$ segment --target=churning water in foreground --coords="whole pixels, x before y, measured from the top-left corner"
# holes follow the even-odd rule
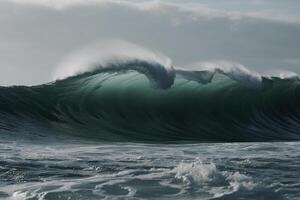
[[[274,200],[285,199],[292,199],[296,200],[300,198],[300,143],[296,142],[284,143],[273,143],[191,144],[149,144],[119,143],[112,144],[84,143],[77,141],[66,144],[62,142],[44,142],[44,144],[34,144],[26,142],[7,142],[1,143],[0,156],[0,197],[4,199],[104,199],[233,199],[270,199]]]

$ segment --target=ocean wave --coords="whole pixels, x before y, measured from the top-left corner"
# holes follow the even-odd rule
[[[300,139],[300,106],[299,102],[300,94],[299,79],[295,76],[261,76],[240,65],[230,63],[202,64],[206,69],[200,68],[190,70],[173,67],[170,63],[165,65],[157,59],[125,58],[127,59],[115,59],[104,64],[96,64],[82,72],[72,73],[65,78],[47,84],[29,87],[24,86],[4,87],[0,88],[0,132],[24,134],[42,132],[48,135],[59,133],[103,140],[163,142],[174,141],[217,141],[222,142],[245,141],[263,141],[296,140]]]

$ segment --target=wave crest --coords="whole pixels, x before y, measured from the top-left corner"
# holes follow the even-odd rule
[[[235,62],[225,61],[203,62],[199,62],[193,65],[192,68],[185,68],[173,67],[171,59],[162,54],[151,51],[135,44],[119,40],[107,40],[105,41],[97,42],[73,53],[58,65],[53,77],[54,80],[61,80],[83,74],[92,74],[104,72],[123,72],[131,70],[134,70],[145,75],[155,87],[165,89],[169,88],[173,85],[176,75],[184,78],[188,80],[195,81],[202,84],[206,84],[211,83],[216,74],[220,74],[249,87],[260,87],[263,81],[277,79],[299,81],[299,76],[296,74],[291,72],[275,71],[268,74],[272,75],[261,75],[258,73],[250,70],[243,65]]]
[[[215,74],[220,74],[224,75],[233,80],[237,81],[242,84],[248,86],[259,86],[261,83],[262,78],[261,77],[258,73],[251,71],[244,66],[238,63],[236,63],[225,61],[220,61],[216,62],[201,62],[194,65],[193,69],[190,70],[186,69],[179,69],[177,70],[178,74],[189,80],[191,80],[206,84],[211,82]]]
[[[84,74],[92,74],[104,72],[122,72],[130,70],[134,70],[145,75],[156,87],[165,89],[171,87],[175,78],[175,74],[171,60],[165,56],[146,49],[137,45],[127,42],[119,40],[108,40],[93,44],[73,53],[64,61],[58,66],[54,76],[54,80],[59,80]]]

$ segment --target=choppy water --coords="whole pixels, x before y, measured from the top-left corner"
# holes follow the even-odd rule
[[[92,142],[84,143],[77,141],[64,141],[39,144],[26,141],[21,142],[11,141],[2,141],[0,145],[0,198],[5,199],[128,199],[272,199],[300,199],[300,142],[277,143],[187,144],[146,144],[124,143],[101,144]]]

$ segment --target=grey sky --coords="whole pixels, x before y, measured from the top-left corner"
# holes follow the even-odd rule
[[[183,1],[141,1],[61,0],[2,0],[0,6],[0,85],[23,84],[36,84],[50,81],[56,68],[66,57],[88,45],[107,39],[119,39],[140,45],[151,50],[160,52],[171,58],[175,66],[186,67],[198,62],[224,60],[240,63],[251,69],[261,72],[277,69],[281,69],[293,71],[300,73],[300,42],[299,38],[300,32],[300,2],[296,1],[262,0],[245,1],[241,0]]]

